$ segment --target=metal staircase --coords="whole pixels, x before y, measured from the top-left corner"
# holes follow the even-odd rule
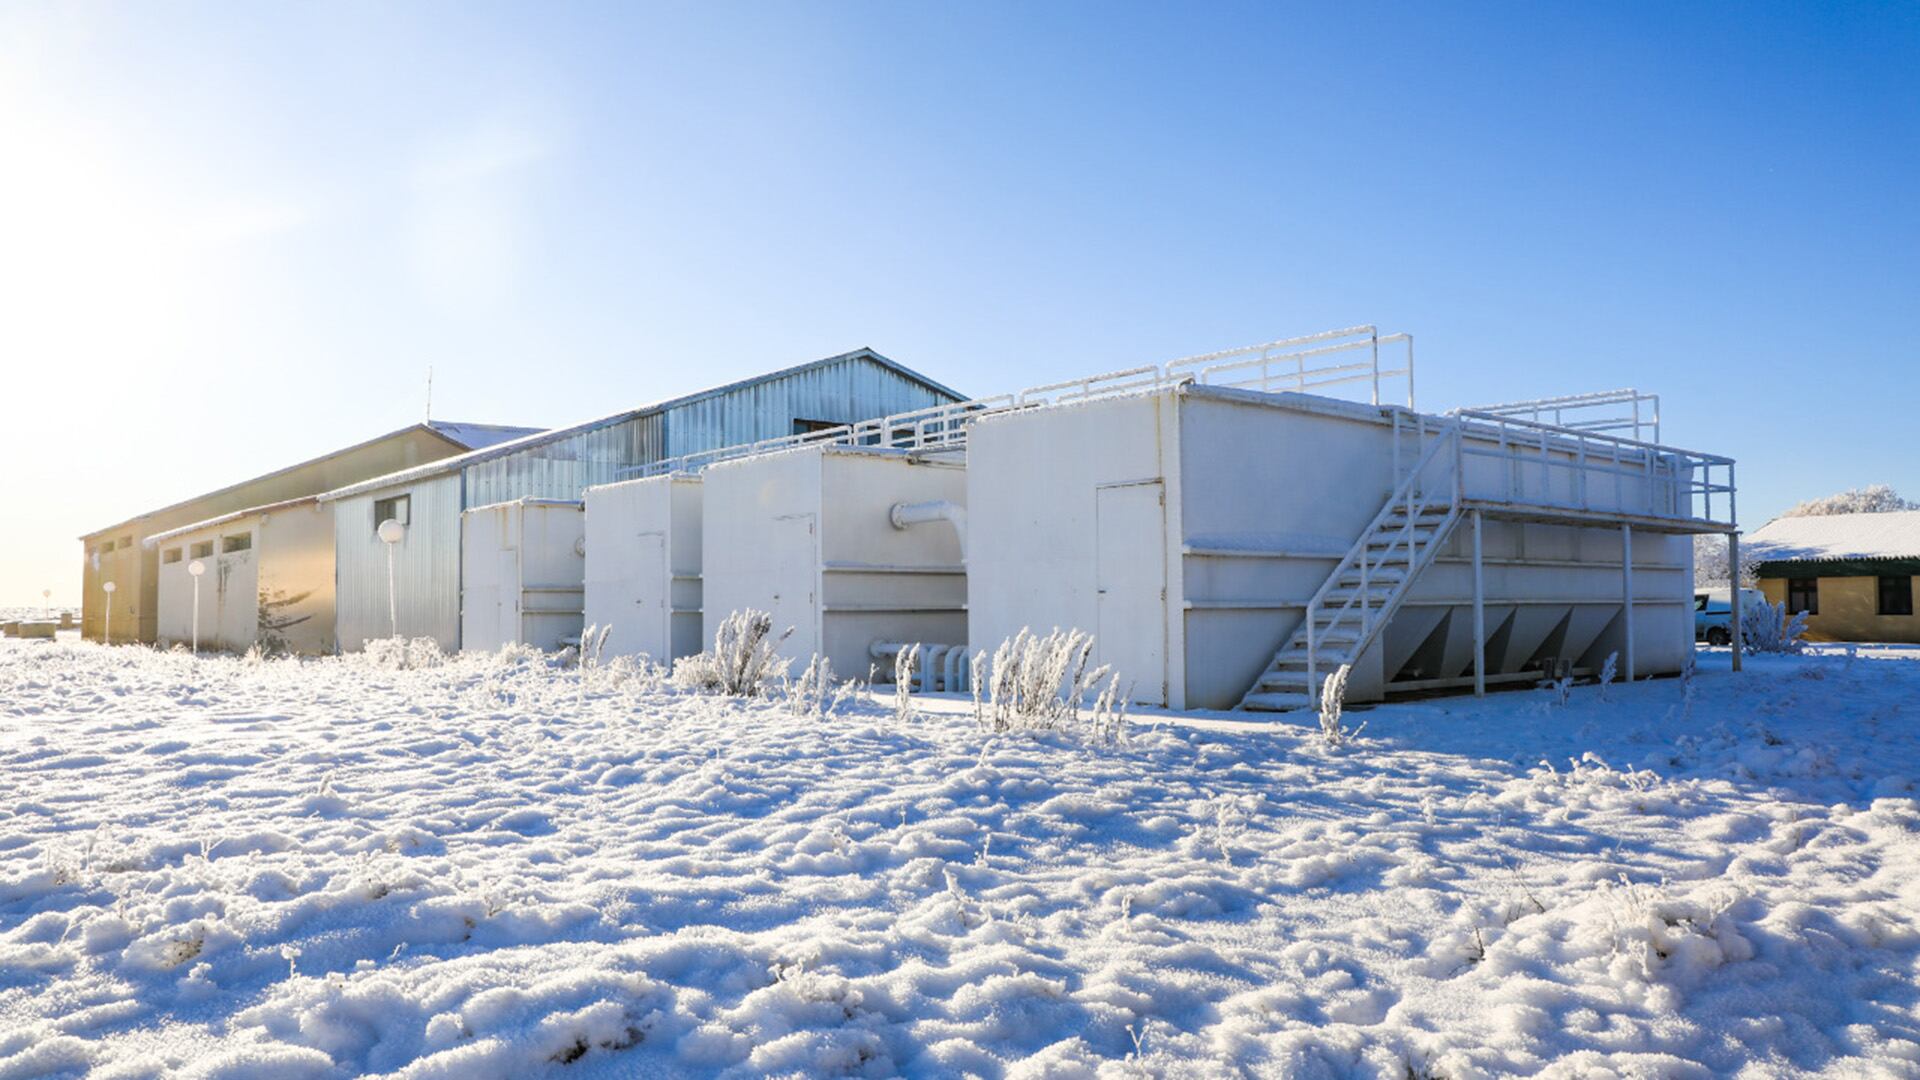
[[[1461,427],[1457,421],[1435,427],[1429,418],[1416,414],[1405,423],[1395,414],[1395,462],[1406,459],[1400,444],[1411,435],[1414,464],[1307,605],[1305,617],[1242,699],[1240,709],[1276,712],[1317,706],[1324,677],[1342,665],[1354,662],[1371,644],[1405,598],[1416,578],[1432,561],[1462,516]]]

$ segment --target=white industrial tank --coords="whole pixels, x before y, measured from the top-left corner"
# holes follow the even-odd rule
[[[582,502],[528,498],[473,508],[462,515],[462,562],[461,645],[464,650],[492,651],[508,644],[524,644],[551,651],[578,642],[582,630],[585,538]]]
[[[967,453],[969,643],[987,651],[1022,628],[1072,627],[1095,633],[1097,662],[1113,665],[1141,701],[1178,708],[1301,707],[1334,667],[1351,663],[1350,700],[1377,700],[1387,693],[1598,673],[1615,652],[1620,676],[1677,672],[1692,647],[1690,533],[1722,529],[1688,509],[1690,460],[1681,452],[1514,420],[1423,416],[1397,407],[1190,385],[1173,389],[992,416],[972,425]]]
[[[701,651],[702,483],[697,475],[674,473],[587,488],[584,498],[586,525],[585,590],[585,624],[609,629],[602,656],[646,656],[661,664]]]
[[[822,654],[841,677],[891,677],[891,663],[876,663],[876,646],[903,643],[943,646],[936,663],[965,643],[966,572],[964,558],[966,473],[958,458],[878,448],[812,446],[718,463],[705,470],[703,527],[704,635],[710,641],[719,621],[735,610],[756,609],[772,614],[776,634],[790,630],[779,650],[799,666]]]

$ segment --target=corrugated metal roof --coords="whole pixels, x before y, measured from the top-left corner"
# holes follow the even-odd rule
[[[542,432],[547,429],[541,428],[428,420],[425,426],[454,442],[471,450],[481,449],[506,441]]]
[[[1894,558],[1920,558],[1920,511],[1889,512],[1776,518],[1746,538],[1746,543],[1756,560],[1762,561]]]
[[[214,498],[250,484],[271,479],[420,430],[428,431],[454,444],[471,450],[490,445],[489,441],[535,434],[544,429],[453,422],[429,421],[399,429],[290,465],[139,514],[110,526],[82,534],[82,540],[120,529],[130,524],[204,500]]]
[[[319,496],[324,502],[461,470],[479,463],[631,420],[638,417],[674,409],[808,371],[856,359],[872,362],[956,400],[963,400],[958,393],[866,347],[798,365],[593,420],[516,439],[342,487]]]
[[[318,495],[309,495],[234,511],[146,537],[142,541],[144,547],[153,547],[165,541],[179,536],[224,524],[247,517],[269,513],[295,506],[318,502]]]

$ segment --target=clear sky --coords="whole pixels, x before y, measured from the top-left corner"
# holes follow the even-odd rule
[[[436,418],[542,425],[563,424],[864,344],[974,394],[1363,321],[1416,334],[1425,408],[1633,385],[1663,394],[1667,441],[1739,457],[1743,518],[1750,528],[1797,499],[1879,481],[1920,497],[1920,326],[1920,5],[825,4],[4,4],[0,25],[0,604],[77,599],[82,531],[417,421],[431,364]]]

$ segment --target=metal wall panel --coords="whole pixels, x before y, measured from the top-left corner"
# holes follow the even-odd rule
[[[523,451],[483,461],[466,468],[468,508],[527,498],[579,500],[588,486],[613,482],[629,477],[631,468],[663,457],[662,415],[647,414],[616,424],[528,448]]]
[[[792,434],[795,419],[849,423],[934,406],[951,399],[878,363],[855,357],[671,407],[666,414],[666,457],[671,457]]]
[[[338,644],[343,651],[358,651],[367,639],[389,637],[387,546],[376,535],[372,504],[377,499],[399,494],[410,494],[410,520],[405,537],[395,548],[399,634],[404,637],[432,636],[449,652],[459,647],[461,479],[457,474],[424,480],[414,484],[340,499],[334,505]]]

